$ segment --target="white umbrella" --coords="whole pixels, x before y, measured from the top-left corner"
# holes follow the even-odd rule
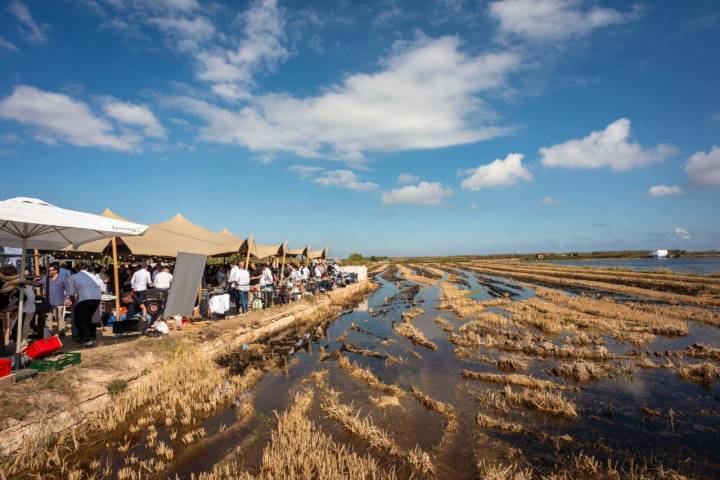
[[[22,247],[20,275],[24,277],[25,265],[25,249],[30,248],[59,250],[70,245],[75,247],[91,241],[118,236],[142,235],[148,226],[87,213],[60,208],[38,199],[18,197],[0,201],[0,246]],[[16,350],[19,355],[22,336],[24,299],[24,291],[20,288]]]

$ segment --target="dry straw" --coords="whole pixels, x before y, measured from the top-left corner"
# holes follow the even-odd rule
[[[374,374],[369,369],[360,367],[357,363],[351,361],[346,357],[342,355],[338,357],[338,366],[352,377],[364,382],[370,387],[384,392],[396,397],[403,397],[405,393],[398,385],[387,384],[383,382]]]

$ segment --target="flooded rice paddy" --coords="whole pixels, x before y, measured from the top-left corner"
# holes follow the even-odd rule
[[[686,279],[675,279],[658,290],[683,299],[689,289],[697,287],[702,305],[686,305],[663,297],[640,303],[636,290],[624,295],[617,286],[638,284],[634,276],[591,291],[587,285],[564,289],[548,288],[555,281],[526,283],[528,273],[515,267],[472,265],[438,266],[425,268],[413,267],[405,277],[393,267],[374,278],[379,287],[362,303],[334,318],[229,352],[216,360],[231,376],[208,396],[219,399],[182,428],[168,427],[139,413],[112,434],[112,441],[99,437],[84,449],[84,457],[106,468],[95,468],[98,478],[278,478],[332,478],[335,474],[347,478],[439,478],[443,479],[630,478],[720,478],[720,367],[720,324],[714,284],[696,286]],[[319,456],[340,458],[332,468],[302,449],[305,441],[318,450]],[[304,466],[290,466],[295,458],[307,462]]]
[[[686,257],[662,259],[651,258],[635,259],[608,259],[568,260],[548,261],[548,263],[564,266],[619,268],[637,270],[645,270],[649,271],[658,270],[668,270],[679,273],[708,274],[716,274],[720,273],[720,256],[713,256],[711,257]]]

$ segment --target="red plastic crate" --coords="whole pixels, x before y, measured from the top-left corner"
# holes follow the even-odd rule
[[[25,354],[32,359],[42,358],[50,355],[61,349],[63,345],[58,336],[57,335],[45,339],[41,339],[36,341],[27,347]]]
[[[12,360],[10,359],[0,359],[0,378],[1,378],[10,374],[12,370]]]

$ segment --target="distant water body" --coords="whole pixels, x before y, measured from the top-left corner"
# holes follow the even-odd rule
[[[548,261],[542,263],[551,263],[561,265],[566,265],[586,267],[597,267],[626,268],[644,271],[666,269],[679,273],[710,274],[720,273],[720,256],[713,256],[711,257],[695,257],[660,259],[649,258],[643,259],[602,259],[580,260],[570,260]]]

